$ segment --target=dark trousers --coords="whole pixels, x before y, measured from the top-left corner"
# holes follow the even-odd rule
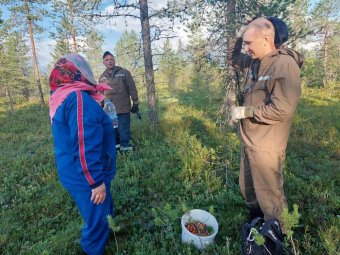
[[[118,114],[118,127],[115,131],[116,140],[116,144],[120,144],[121,147],[128,147],[130,144],[130,113],[121,113],[123,114]]]

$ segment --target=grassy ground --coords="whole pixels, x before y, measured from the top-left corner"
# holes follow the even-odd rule
[[[112,237],[105,253],[107,254],[141,254],[199,254],[195,247],[180,244],[180,218],[184,211],[194,208],[201,208],[212,212],[218,220],[220,229],[215,244],[206,249],[202,254],[228,254],[235,255],[240,253],[239,232],[247,214],[238,186],[239,142],[234,131],[216,125],[218,117],[216,113],[222,98],[206,95],[204,88],[192,88],[188,91],[178,92],[173,96],[161,91],[159,97],[160,128],[158,132],[150,132],[147,123],[147,114],[144,107],[142,122],[132,115],[133,137],[138,149],[129,155],[117,155],[117,176],[113,184],[112,190],[116,205],[117,216],[114,223],[122,228],[116,234],[118,248]],[[18,105],[13,113],[0,111],[0,207],[0,254],[81,254],[79,240],[82,221],[71,199],[61,186],[57,178],[54,160],[53,148],[47,107],[40,107],[36,102]],[[294,203],[298,205],[301,216],[299,227],[295,229],[294,238],[299,254],[336,254],[340,252],[339,173],[340,146],[339,142],[340,118],[339,89],[319,90],[304,89],[292,129],[285,168],[285,188],[290,208]]]

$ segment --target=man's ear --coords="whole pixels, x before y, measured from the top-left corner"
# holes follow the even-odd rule
[[[270,36],[268,35],[264,35],[264,43],[265,41],[264,46],[267,46],[270,42]]]

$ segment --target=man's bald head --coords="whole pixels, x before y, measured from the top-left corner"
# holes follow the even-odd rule
[[[248,30],[253,29],[258,31],[261,32],[262,35],[271,37],[274,43],[275,33],[275,29],[273,25],[270,21],[265,18],[258,18],[250,22],[246,28],[245,32]]]
[[[275,34],[275,30],[273,24],[265,18],[258,18],[248,24],[243,35],[243,40],[245,47],[245,51],[254,59],[258,58],[262,59],[261,58],[270,52],[276,49],[274,42]]]

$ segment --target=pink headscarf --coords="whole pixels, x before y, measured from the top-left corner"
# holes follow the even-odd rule
[[[69,94],[75,91],[88,91],[94,100],[101,102],[106,97],[98,92],[102,92],[105,90],[109,90],[112,88],[110,86],[101,83],[97,84],[90,67],[86,60],[81,56],[77,54],[70,54],[64,56],[58,60],[50,74],[50,85],[52,96],[51,94],[49,105],[50,103],[50,114],[51,122],[58,108],[63,102]]]

